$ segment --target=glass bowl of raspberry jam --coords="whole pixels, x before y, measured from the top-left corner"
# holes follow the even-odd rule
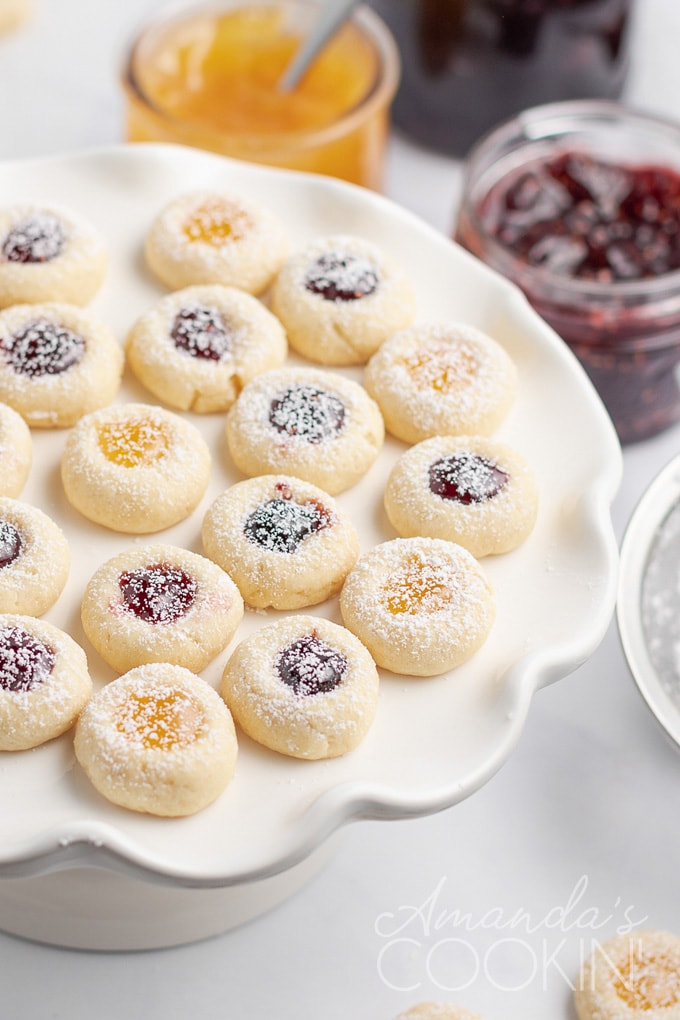
[[[526,111],[487,134],[471,152],[466,164],[463,191],[455,232],[456,241],[521,287],[530,303],[574,351],[592,380],[612,418],[623,444],[652,437],[680,419],[680,125],[629,109],[616,102],[582,101],[544,105]]]

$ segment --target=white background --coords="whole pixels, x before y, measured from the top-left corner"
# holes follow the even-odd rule
[[[680,932],[680,885],[677,862],[680,839],[680,756],[662,736],[631,681],[613,624],[600,648],[577,673],[537,695],[521,743],[499,775],[470,800],[433,818],[397,823],[360,822],[349,828],[333,862],[293,900],[244,928],[190,947],[135,954],[92,954],[39,946],[0,934],[0,1016],[9,1020],[110,1020],[146,1018],[213,1020],[230,1017],[389,1020],[412,1003],[427,999],[456,1001],[492,1020],[574,1020],[570,989],[581,955],[629,920]],[[122,112],[117,80],[124,46],[141,20],[164,5],[158,0],[37,0],[32,22],[0,40],[0,158],[71,152],[122,140]],[[638,106],[680,118],[680,6],[673,0],[641,0],[633,42],[633,66],[627,97]],[[449,233],[459,190],[460,166],[394,137],[389,151],[388,194]],[[619,536],[646,484],[680,447],[680,427],[626,451],[623,485],[613,509]],[[429,922],[408,915],[429,900],[437,905]],[[522,910],[525,923],[509,924]]]

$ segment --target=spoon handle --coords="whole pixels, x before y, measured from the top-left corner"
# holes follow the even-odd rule
[[[340,24],[347,19],[361,0],[328,0],[324,4],[314,28],[304,41],[282,76],[278,83],[278,90],[282,92],[291,91],[297,84],[309,66]]]

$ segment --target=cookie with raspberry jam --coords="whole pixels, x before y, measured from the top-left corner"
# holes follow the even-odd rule
[[[0,613],[17,613],[40,617],[57,601],[67,581],[70,567],[70,552],[67,539],[57,524],[41,510],[26,503],[8,498],[0,498]]]
[[[126,348],[129,364],[142,383],[164,403],[172,407],[201,413],[228,410],[244,386],[257,375],[282,364],[287,354],[287,344],[283,327],[258,299],[236,288],[213,285],[190,287],[166,296],[138,319],[128,335]]]
[[[239,644],[226,665],[222,681],[222,694],[240,727],[256,741],[280,753],[303,759],[319,759],[339,756],[357,747],[369,731],[377,710],[379,682],[376,666],[366,648],[345,628],[325,619],[302,615],[284,618],[257,631]]]
[[[18,614],[0,614],[0,750],[15,751],[35,747],[59,735],[69,729],[90,697],[92,686],[84,651],[71,637],[53,625],[34,617]]]
[[[350,487],[366,474],[378,455],[384,441],[384,426],[378,406],[358,383],[323,369],[287,367],[264,373],[247,385],[228,414],[226,428],[229,451],[237,467],[248,476],[280,472],[301,478],[334,495]]]
[[[21,494],[30,472],[33,456],[32,438],[29,427],[19,413],[6,404],[0,402],[0,496],[16,498]]]
[[[415,298],[412,285],[405,272],[375,245],[364,239],[348,235],[336,235],[319,240],[287,258],[272,287],[272,308],[285,327],[291,347],[304,356],[318,363],[337,366],[363,364],[391,334],[410,325],[415,315]]]
[[[318,604],[338,591],[359,554],[359,537],[351,521],[333,498],[316,486],[292,476],[264,475],[235,484],[214,501],[205,515],[202,530],[203,545],[207,555],[229,573],[238,586],[246,602],[252,607],[288,610]]]
[[[148,662],[169,662],[199,672],[230,642],[243,616],[243,601],[236,585],[224,570],[206,558],[182,548],[160,544],[129,548],[98,567],[86,587],[81,606],[81,616],[84,631],[93,646],[106,662],[120,672]]]
[[[124,359],[122,347],[107,326],[89,312],[68,304],[46,303],[33,305],[17,305],[0,312],[0,399],[20,413],[30,426],[38,428],[61,428],[71,426],[85,414],[112,403],[121,383]]]
[[[105,277],[108,255],[106,242],[97,229],[85,219],[69,209],[35,204],[23,204],[0,209],[0,308],[23,303],[65,302],[80,305],[86,305],[100,288]]]

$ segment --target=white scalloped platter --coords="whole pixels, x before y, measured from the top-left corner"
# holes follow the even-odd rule
[[[317,762],[289,759],[259,747],[242,735],[236,777],[216,803],[194,816],[176,821],[143,816],[110,805],[94,791],[74,759],[71,733],[33,751],[0,756],[0,877],[34,875],[94,857],[110,868],[176,886],[229,886],[276,875],[302,861],[350,817],[414,817],[447,808],[474,792],[502,765],[518,740],[535,690],[568,674],[591,654],[606,631],[615,603],[617,555],[609,508],[621,474],[620,448],[607,414],[576,360],[513,287],[408,212],[370,192],[335,181],[242,164],[183,148],[137,145],[33,162],[9,162],[0,166],[1,202],[60,202],[92,220],[106,236],[112,257],[105,285],[91,306],[123,339],[133,320],[164,292],[146,271],[141,250],[150,220],[167,201],[192,188],[226,188],[252,196],[281,214],[294,247],[333,231],[367,236],[401,262],[415,282],[419,320],[450,319],[473,323],[503,343],[519,367],[520,387],[517,403],[497,435],[519,448],[536,468],[541,496],[539,518],[532,536],[517,552],[483,561],[497,595],[498,615],[489,640],[473,659],[450,675],[419,679],[384,673],[376,722],[359,749],[339,759]],[[203,514],[216,495],[241,477],[229,460],[223,439],[224,415],[188,416],[202,431],[213,453],[212,481],[204,499],[189,519],[159,535],[136,539],[90,524],[70,508],[60,484],[59,465],[66,431],[34,431],[34,466],[21,498],[42,508],[62,526],[70,542],[73,564],[67,588],[46,618],[84,645],[97,687],[114,676],[88,644],[80,624],[79,605],[86,582],[98,565],[135,541],[160,540],[201,552],[200,529]],[[388,472],[404,446],[390,439],[365,479],[338,498],[359,529],[363,550],[393,536],[381,502]],[[247,612],[234,641],[265,625],[275,614]],[[127,373],[117,401],[153,400]],[[233,643],[202,674],[216,687]],[[337,599],[311,611],[340,622]],[[360,381],[361,369],[348,372]]]

